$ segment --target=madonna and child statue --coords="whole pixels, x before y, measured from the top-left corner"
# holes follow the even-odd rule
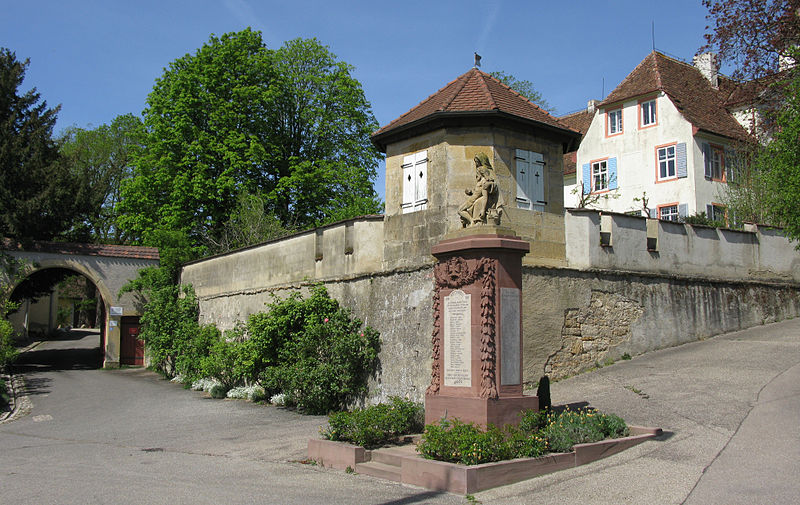
[[[502,211],[502,206],[499,189],[495,177],[495,172],[488,157],[483,151],[474,156],[476,182],[474,188],[466,189],[467,198],[458,211],[463,228],[489,224],[494,225],[499,225]]]

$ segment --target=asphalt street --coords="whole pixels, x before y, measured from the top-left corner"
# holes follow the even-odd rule
[[[30,411],[0,426],[0,504],[186,503],[371,504],[469,503],[464,497],[420,489],[302,463],[308,438],[316,437],[326,418],[235,400],[213,400],[142,369],[99,370],[98,335],[76,331],[64,339],[44,342],[23,356],[17,371],[25,378]],[[589,465],[478,493],[473,497],[483,504],[625,504],[775,504],[800,502],[800,440],[796,428],[800,413],[800,319],[759,327],[645,355],[552,384],[553,403],[588,402],[596,408],[621,415],[630,423],[664,428],[664,436]]]

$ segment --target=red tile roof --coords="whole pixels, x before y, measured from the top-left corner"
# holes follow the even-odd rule
[[[567,153],[563,155],[563,174],[568,175],[575,174],[577,170],[577,151],[573,151]]]
[[[562,123],[582,134],[586,133],[594,117],[595,113],[585,109],[580,111],[566,115],[558,117],[558,120]]]
[[[504,114],[563,131],[568,134],[575,134],[569,127],[509,87],[490,75],[474,68],[449,83],[438,91],[404,114],[373,133],[373,142],[390,132],[413,125],[438,115],[448,114],[471,113]]]
[[[733,139],[746,140],[750,137],[745,130],[726,108],[727,101],[736,85],[726,77],[720,76],[718,88],[714,88],[696,67],[653,51],[598,105],[602,107],[657,91],[664,92],[688,121],[698,129]]]
[[[150,260],[159,260],[159,253],[158,248],[150,247],[115,245],[36,241],[24,246],[8,238],[2,240],[2,250],[17,250],[29,252],[36,252],[75,255],[100,256]]]

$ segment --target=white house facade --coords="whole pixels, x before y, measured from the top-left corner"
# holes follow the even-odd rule
[[[575,178],[565,182],[565,206],[576,207],[588,200],[598,209],[639,215],[646,212],[652,217],[676,221],[687,216],[704,213],[711,219],[724,221],[726,217],[724,205],[726,185],[736,178],[735,147],[748,140],[748,133],[725,107],[725,101],[734,88],[734,83],[712,71],[710,79],[698,68],[653,51],[601,104],[590,103],[588,112],[580,112],[586,124],[586,114],[592,114],[575,157]],[[573,127],[581,121],[574,115],[559,119]]]

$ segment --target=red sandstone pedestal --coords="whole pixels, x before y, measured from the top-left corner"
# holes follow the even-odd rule
[[[426,392],[425,405],[426,424],[436,423],[444,417],[486,426],[489,422],[498,426],[519,423],[519,412],[524,409],[538,409],[538,397],[523,396],[522,377],[521,259],[529,250],[529,243],[515,236],[512,231],[488,227],[484,229],[467,229],[462,236],[445,239],[431,249],[438,262],[434,268],[435,283],[434,302],[433,359],[431,384]]]

